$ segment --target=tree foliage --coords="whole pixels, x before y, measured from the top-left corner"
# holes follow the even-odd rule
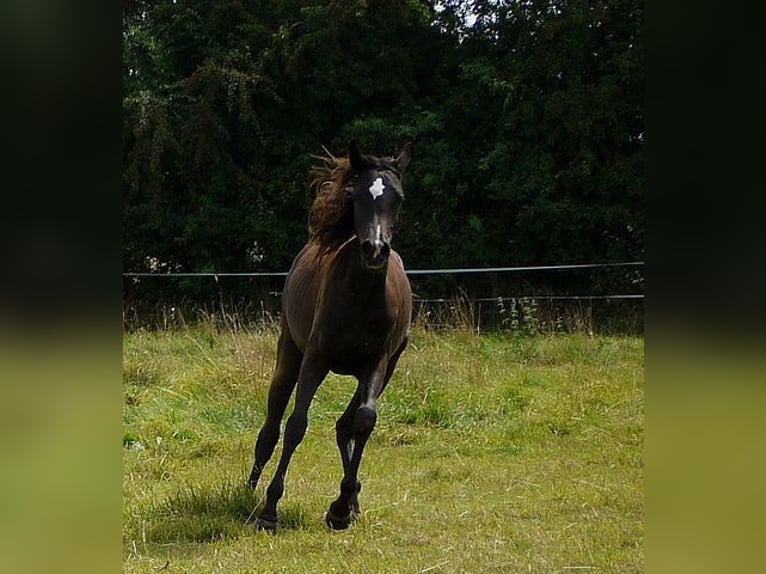
[[[407,138],[415,141],[415,159],[408,173],[407,198],[397,242],[410,267],[469,266],[632,260],[643,256],[642,144],[643,136],[642,3],[635,0],[490,0],[427,2],[408,0],[129,0],[124,3],[124,265],[127,270],[231,271],[284,270],[305,240],[309,166],[322,145],[341,154],[352,136],[373,153],[393,153]]]

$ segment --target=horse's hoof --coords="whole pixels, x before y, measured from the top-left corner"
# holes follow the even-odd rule
[[[325,515],[325,521],[329,528],[333,530],[344,530],[348,528],[351,522],[352,518],[351,514],[344,517],[340,517],[335,515],[328,511]]]
[[[255,531],[264,531],[271,534],[275,534],[276,532],[277,520],[271,520],[259,517],[256,517],[254,524]]]

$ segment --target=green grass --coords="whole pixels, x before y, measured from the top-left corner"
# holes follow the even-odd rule
[[[311,408],[309,432],[293,458],[280,511],[279,533],[274,537],[252,530],[252,513],[272,475],[279,451],[268,465],[256,494],[243,487],[251,462],[253,443],[264,416],[264,404],[274,360],[276,332],[219,333],[205,325],[178,332],[138,332],[124,335],[124,505],[123,514],[124,572],[382,572],[639,572],[643,570],[643,339],[634,337],[592,337],[576,334],[533,337],[453,331],[440,334],[417,329],[379,406],[379,419],[361,467],[363,516],[346,532],[330,532],[322,516],[339,489],[341,466],[334,439],[334,422],[353,392],[353,379],[331,375],[322,385]]]

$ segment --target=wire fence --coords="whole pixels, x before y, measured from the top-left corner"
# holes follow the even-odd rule
[[[601,300],[608,300],[612,299],[617,300],[644,299],[644,294],[615,294],[611,295],[574,295],[560,296],[538,295],[502,296],[496,297],[472,298],[471,300],[478,303],[489,302],[507,301],[517,299],[557,301],[578,301]],[[414,297],[414,301],[425,303],[447,303],[453,301],[455,298],[426,298]]]
[[[499,324],[517,328],[536,327],[545,323],[559,329],[563,323],[579,325],[578,329],[591,330],[593,325],[619,321],[630,325],[627,330],[633,331],[642,330],[643,293],[619,293],[644,283],[641,270],[644,261],[470,268],[409,269],[405,272],[413,279],[418,279],[414,293],[415,315],[432,325],[469,324],[478,329],[484,325]],[[272,280],[286,277],[287,272],[257,271],[248,272],[124,272],[128,295],[125,311],[133,318],[128,323],[138,325],[146,323],[146,318],[162,316],[164,325],[184,308],[186,314],[202,314],[206,316],[236,317],[236,321],[262,321],[279,313],[280,288]],[[607,269],[609,273],[619,272],[620,268],[627,269],[634,281],[622,280],[608,288],[608,283],[599,285],[591,280],[579,283],[579,288],[556,272]],[[159,280],[213,279],[217,294],[213,300],[181,296],[195,281],[176,288],[174,283],[156,291],[165,282],[155,283]],[[555,273],[564,284],[555,289],[551,281],[545,280],[545,289],[537,289],[526,279],[539,273]],[[434,281],[443,286],[443,280],[450,284],[452,292],[448,294],[436,293],[428,283]],[[237,285],[243,279],[251,285],[245,298],[228,297],[235,292],[242,293],[242,285]],[[510,279],[513,274],[524,275],[521,281]],[[263,278],[264,283],[253,285],[250,280]],[[498,275],[509,275],[508,279],[490,280]],[[161,295],[157,300],[149,294]],[[593,293],[581,292],[595,288]],[[489,291],[495,296],[485,296]]]
[[[633,267],[644,266],[644,261],[627,262],[570,264],[527,266],[487,267],[483,268],[450,268],[416,269],[406,270],[407,276],[426,276],[475,274],[528,272],[604,268]],[[125,272],[122,277],[129,278],[211,278],[218,282],[219,278],[247,278],[270,277],[286,277],[288,272],[170,272],[166,273],[148,272]],[[527,299],[558,301],[640,299],[644,298],[643,294],[633,293],[634,294],[580,295],[523,295]],[[523,297],[520,294],[515,296],[472,298],[473,302],[494,302],[500,299],[511,299]],[[416,301],[427,303],[442,303],[449,302],[451,298],[422,298],[415,296]]]
[[[406,270],[407,276],[428,275],[442,275],[471,274],[559,270],[619,267],[644,266],[644,261],[635,261],[631,262],[599,263],[531,266],[502,267],[419,269]],[[288,272],[171,272],[167,273],[147,272],[125,272],[122,277],[152,278],[171,277],[209,277],[213,278],[222,277],[286,277]]]

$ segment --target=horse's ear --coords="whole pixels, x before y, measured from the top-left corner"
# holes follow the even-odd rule
[[[365,163],[362,155],[355,140],[353,139],[349,142],[348,151],[348,155],[349,161],[351,168],[355,171],[361,171],[364,169]]]
[[[412,153],[412,142],[410,141],[404,145],[399,153],[399,155],[395,158],[394,162],[398,169],[402,172],[404,172],[410,162]]]

